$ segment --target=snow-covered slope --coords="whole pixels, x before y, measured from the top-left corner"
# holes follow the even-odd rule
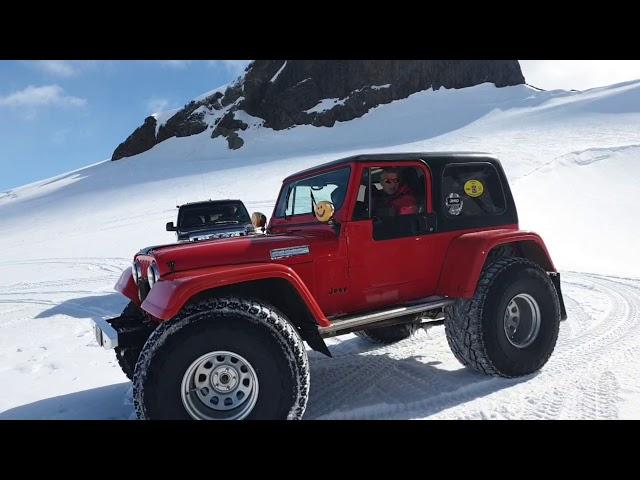
[[[312,390],[310,416],[367,417],[491,416],[508,418],[544,416],[524,402],[544,391],[554,409],[552,390],[562,389],[563,372],[574,361],[584,362],[591,348],[598,349],[590,368],[601,376],[593,379],[596,391],[614,381],[622,392],[605,411],[593,410],[594,417],[640,416],[640,382],[627,373],[639,363],[630,366],[619,348],[634,350],[640,339],[637,314],[639,281],[603,278],[594,274],[639,278],[640,256],[633,250],[639,231],[638,179],[640,175],[640,80],[584,92],[539,91],[522,85],[497,89],[491,83],[459,90],[424,91],[376,108],[363,117],[330,128],[306,126],[275,132],[261,126],[262,120],[246,116],[245,147],[230,151],[223,139],[212,140],[207,133],[185,138],[172,138],[135,157],[98,164],[0,194],[0,216],[4,227],[0,242],[0,381],[9,386],[0,396],[0,418],[126,418],[132,411],[127,399],[128,384],[115,363],[113,353],[97,349],[89,329],[89,317],[117,315],[125,300],[110,289],[135,252],[143,246],[173,241],[174,235],[164,230],[165,222],[174,220],[178,203],[210,198],[242,198],[251,212],[258,210],[270,215],[282,178],[294,171],[344,156],[364,152],[475,150],[493,153],[501,159],[512,185],[522,228],[533,229],[542,235],[558,268],[566,273],[569,319],[563,326],[559,350],[542,373],[524,383],[483,378],[459,369],[441,332],[431,329],[418,343],[370,351],[352,335],[332,340],[335,349],[351,356],[335,362],[336,371],[350,371],[344,389],[327,398],[343,399],[327,405],[324,391]],[[406,391],[387,393],[378,402],[373,391],[352,403],[352,386],[366,381],[370,354],[389,369],[407,374]],[[556,413],[561,417],[589,416],[588,409],[576,410],[583,392],[577,385]],[[331,361],[312,355],[315,380],[331,391]],[[451,375],[442,383],[431,360],[439,361]],[[415,381],[426,370],[434,370],[433,384]],[[429,390],[441,388],[450,393],[439,396]],[[630,345],[610,340],[631,337]],[[590,370],[572,371],[587,378]],[[374,388],[385,390],[384,381]]]
[[[375,109],[364,117],[329,128],[308,126],[277,132],[260,127],[260,119],[254,119],[244,137],[251,137],[243,149],[230,152],[224,141],[212,141],[206,133],[191,137],[169,139],[143,154],[114,162],[103,162],[74,172],[0,194],[0,214],[9,228],[0,240],[5,255],[18,258],[68,255],[130,257],[140,246],[172,240],[173,235],[163,230],[164,223],[173,219],[177,203],[209,198],[241,197],[251,208],[270,214],[282,177],[299,169],[358,152],[453,150],[475,150],[492,152],[500,158],[512,183],[522,227],[535,229],[544,236],[560,269],[635,276],[640,264],[621,248],[602,248],[611,241],[631,242],[632,218],[640,218],[640,210],[632,198],[640,165],[635,159],[640,143],[640,81],[580,93],[559,91],[540,92],[523,85],[498,89],[490,84],[459,90],[426,91]]]

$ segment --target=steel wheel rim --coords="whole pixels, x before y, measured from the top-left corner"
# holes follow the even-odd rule
[[[539,305],[535,299],[529,294],[522,293],[514,296],[508,303],[503,318],[503,325],[505,335],[510,344],[517,348],[522,349],[531,345],[537,339],[540,329],[541,317]]]
[[[211,420],[239,420],[247,417],[253,409],[257,401],[259,388],[258,379],[255,371],[249,362],[243,357],[233,352],[225,351],[214,351],[203,355],[191,363],[185,372],[181,386],[181,396],[183,404],[188,414],[194,419]]]

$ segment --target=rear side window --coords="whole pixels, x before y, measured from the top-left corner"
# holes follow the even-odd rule
[[[486,163],[478,164],[455,164],[447,166],[443,171],[442,192],[442,203],[445,215],[451,217],[467,217],[502,214],[505,210],[505,197],[498,173],[493,165]]]

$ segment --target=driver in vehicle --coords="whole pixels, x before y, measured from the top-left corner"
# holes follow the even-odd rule
[[[372,211],[374,216],[391,216],[415,214],[418,212],[417,201],[415,197],[408,186],[402,183],[400,177],[400,170],[396,168],[386,168],[381,175],[381,180],[382,190],[378,191],[374,189],[372,193],[372,200],[373,206]]]
[[[225,221],[229,221],[236,220],[237,218],[237,207],[236,207],[232,205],[224,205],[223,210],[219,220]]]

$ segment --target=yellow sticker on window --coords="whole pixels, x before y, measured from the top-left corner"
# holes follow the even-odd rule
[[[471,197],[478,197],[482,195],[484,191],[483,183],[478,180],[468,180],[464,186],[464,190],[467,195]]]

